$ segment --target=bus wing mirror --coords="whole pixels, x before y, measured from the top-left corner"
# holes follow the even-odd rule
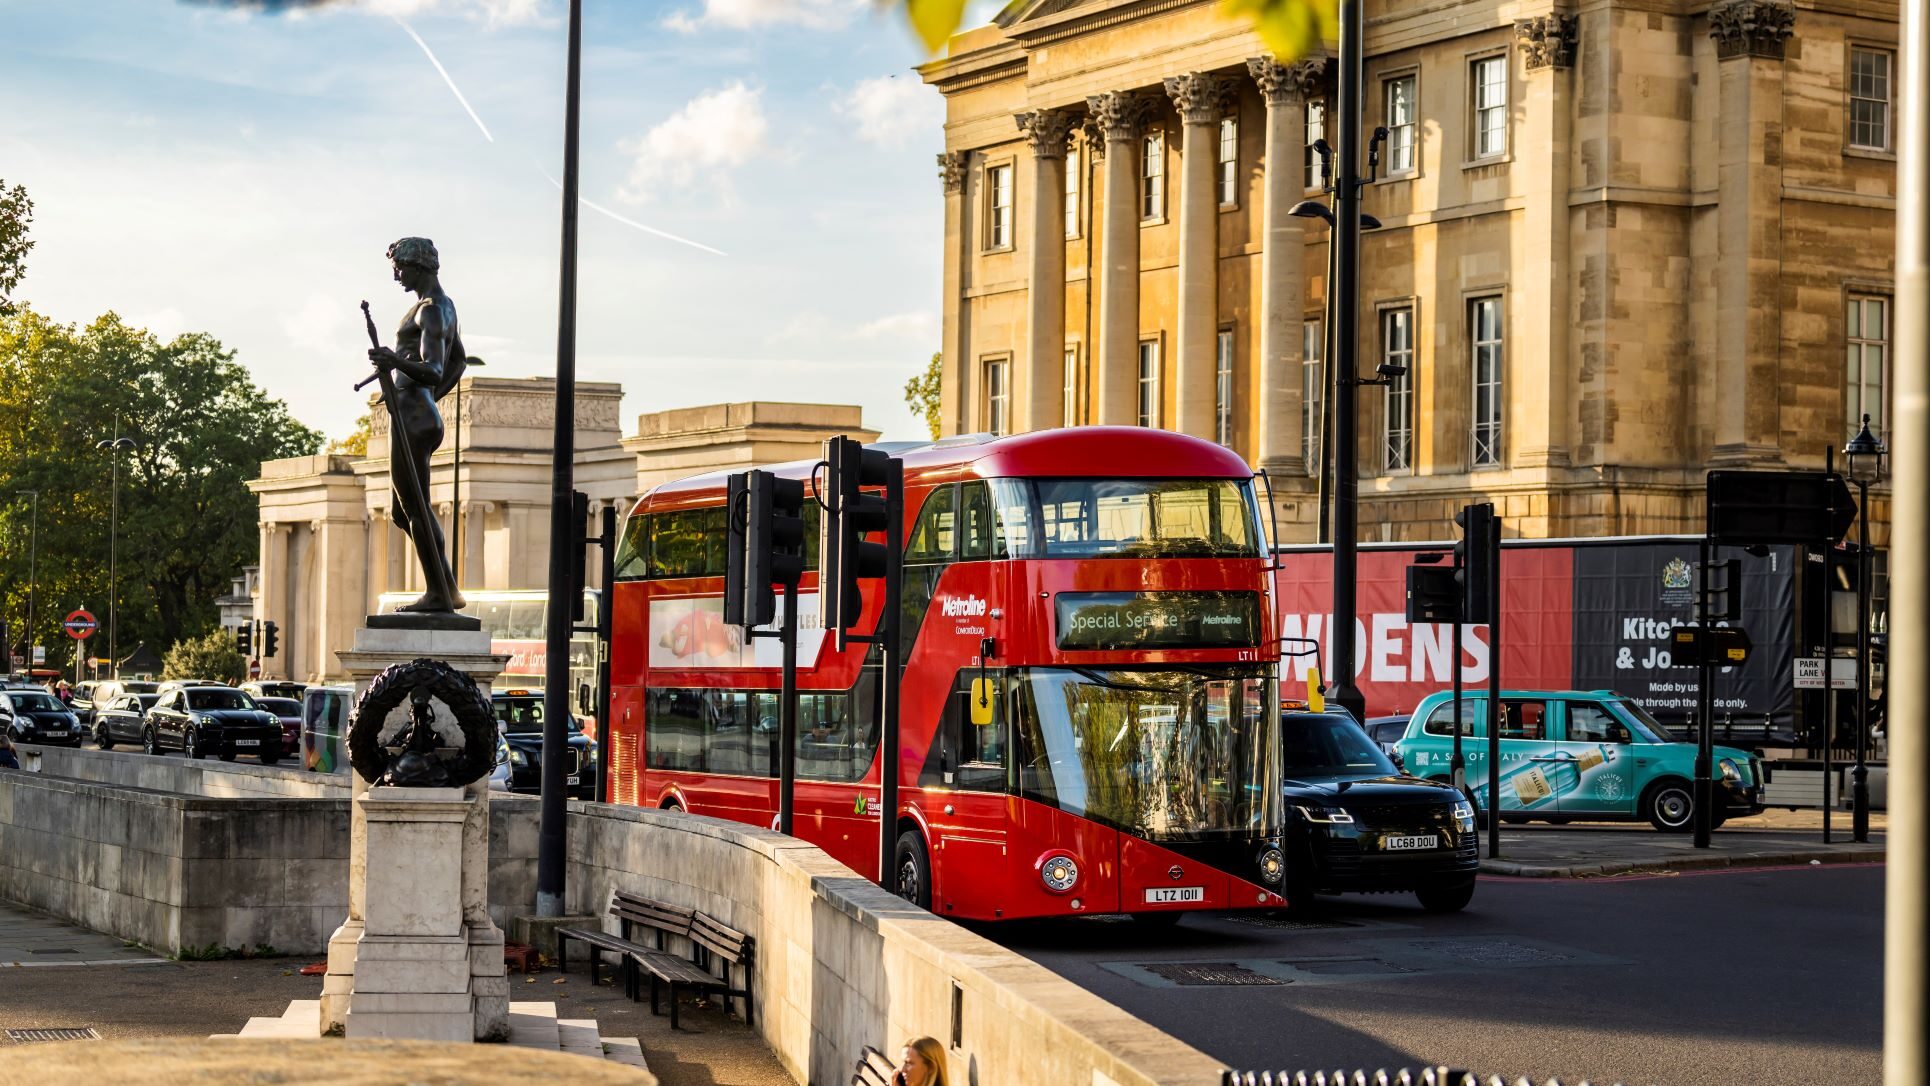
[[[972,726],[983,727],[991,725],[994,720],[994,681],[990,678],[982,675],[973,679],[969,699],[969,719]]]

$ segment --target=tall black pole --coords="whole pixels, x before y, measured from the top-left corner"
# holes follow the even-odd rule
[[[610,751],[611,721],[610,644],[613,627],[613,602],[615,571],[615,558],[619,521],[616,505],[605,506],[601,514],[600,579],[601,590],[598,600],[596,646],[596,683],[595,706],[597,735],[595,801],[609,802],[607,784],[612,762]]]
[[[1870,582],[1873,566],[1870,550],[1868,480],[1858,478],[1859,500],[1860,540],[1858,572],[1857,695],[1857,721],[1856,760],[1852,775],[1853,818],[1852,823],[1853,841],[1866,843],[1869,838],[1869,795],[1867,783],[1867,748],[1870,730],[1870,643],[1871,607]]]
[[[25,651],[28,671],[34,666],[34,643],[36,627],[37,601],[37,522],[38,490],[24,492],[32,495],[32,506],[30,534],[29,610],[27,621]],[[76,655],[75,678],[78,683],[82,677],[79,661],[80,657],[78,651]]]
[[[111,504],[110,513],[110,575],[109,630],[108,638],[110,675],[118,676],[118,659],[116,647],[118,587],[117,564],[118,512],[118,466],[120,451],[117,421],[115,442],[110,448]]]
[[[886,493],[886,531],[887,560],[884,582],[884,601],[877,629],[882,642],[882,684],[880,718],[880,780],[879,885],[896,892],[897,884],[892,880],[896,846],[900,758],[899,703],[901,670],[904,663],[901,612],[903,565],[903,463],[895,456],[887,462]]]
[[[1462,728],[1463,680],[1461,661],[1463,650],[1463,615],[1457,614],[1452,626],[1450,655],[1452,719],[1451,782],[1456,791],[1465,793],[1467,789],[1466,776],[1466,765],[1463,748]]]
[[[1822,759],[1823,765],[1823,819],[1822,836],[1825,843],[1832,843],[1832,817],[1834,781],[1833,747],[1837,729],[1837,696],[1833,685],[1835,640],[1834,624],[1835,592],[1834,544],[1826,538],[1823,542],[1824,620],[1822,652],[1823,692],[1825,703]],[[1834,476],[1834,446],[1825,449],[1826,482]],[[1829,497],[1824,497],[1824,511],[1826,519],[1831,510]],[[1825,495],[1829,494],[1830,488],[1825,486]]]
[[[778,770],[779,792],[778,831],[790,837],[794,831],[794,802],[797,738],[797,631],[798,582],[795,578],[785,582],[783,591],[784,607],[779,630],[781,649],[781,680],[779,714],[779,748]]]
[[[1338,164],[1332,228],[1335,324],[1335,441],[1333,502],[1333,592],[1330,699],[1364,720],[1365,698],[1356,684],[1357,647],[1355,638],[1358,519],[1357,417],[1360,200],[1359,183],[1364,35],[1363,0],[1341,0],[1336,123],[1333,127]]]
[[[1320,365],[1320,378],[1322,391],[1318,448],[1318,543],[1332,543],[1332,528],[1333,431],[1335,404],[1335,361],[1336,317],[1334,289],[1336,248],[1334,231],[1330,228],[1327,267],[1323,297],[1322,357]]]
[[[568,723],[571,719],[568,664],[572,622],[569,594],[574,591],[570,548],[581,526],[572,526],[573,494],[574,409],[580,71],[582,0],[570,0],[567,39],[565,118],[559,299],[551,506],[546,648],[537,896],[537,916],[564,915],[567,806],[565,788]]]
[[[1491,512],[1488,516],[1489,530],[1487,536],[1489,544],[1484,554],[1469,554],[1469,560],[1487,564],[1489,593],[1488,745],[1489,847],[1489,857],[1500,856],[1500,788],[1499,784],[1500,764],[1499,734],[1502,717],[1500,702],[1502,659],[1502,614],[1500,564],[1502,525],[1500,516]]]
[[[1711,777],[1713,766],[1713,654],[1710,647],[1708,593],[1710,585],[1712,553],[1707,516],[1705,511],[1705,531],[1699,545],[1699,572],[1696,604],[1698,696],[1697,727],[1697,751],[1693,765],[1693,846],[1699,848],[1710,848],[1713,789]]]

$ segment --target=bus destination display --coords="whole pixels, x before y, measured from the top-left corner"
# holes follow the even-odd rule
[[[1260,619],[1258,595],[1250,592],[1171,591],[1059,593],[1055,599],[1059,649],[1102,650],[1194,647],[1252,647],[1258,644]]]

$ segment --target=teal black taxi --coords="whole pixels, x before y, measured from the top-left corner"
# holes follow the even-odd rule
[[[1504,820],[1647,820],[1664,832],[1686,832],[1694,828],[1694,743],[1680,740],[1636,703],[1609,691],[1503,691],[1501,695],[1500,764],[1500,809]],[[1409,773],[1442,781],[1450,779],[1454,726],[1451,696],[1444,691],[1427,696],[1417,706],[1395,748]],[[1761,759],[1741,749],[1715,746],[1713,824],[1762,811],[1765,774]],[[1487,807],[1488,713],[1486,691],[1470,691],[1463,694],[1460,725],[1467,780],[1479,805]]]

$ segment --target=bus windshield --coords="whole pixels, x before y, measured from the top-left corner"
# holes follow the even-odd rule
[[[1278,830],[1281,789],[1276,685],[1270,668],[1244,665],[1138,669],[1036,668],[1019,671],[1018,758],[1021,793],[1027,797],[1123,829],[1151,841],[1183,841],[1271,834]]]
[[[1261,553],[1259,523],[1250,481],[1223,479],[996,479],[991,481],[998,510],[998,527],[1006,553],[1013,558],[1169,557],[1258,557]]]

